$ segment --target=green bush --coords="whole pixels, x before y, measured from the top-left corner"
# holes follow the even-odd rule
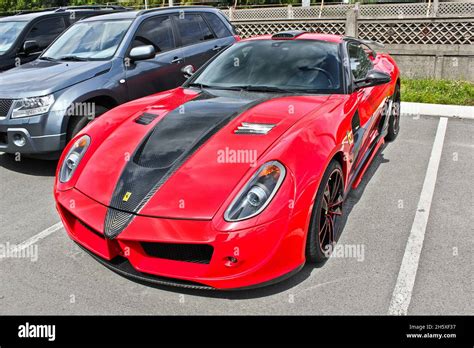
[[[403,101],[425,103],[459,105],[474,105],[474,83],[466,81],[434,80],[432,79],[402,79],[401,84],[401,97]]]

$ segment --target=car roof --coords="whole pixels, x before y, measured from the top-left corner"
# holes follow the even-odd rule
[[[337,43],[342,43],[344,40],[344,36],[340,35],[329,34],[309,33],[304,32],[295,36],[296,37],[281,39],[284,40],[313,40],[330,42]],[[273,40],[274,33],[270,35],[262,35],[249,38],[241,40],[241,41],[268,40]]]
[[[51,11],[41,11],[41,12],[21,13],[16,15],[0,18],[0,22],[19,21],[29,21],[35,19],[39,17],[45,16],[57,13],[59,12]]]
[[[147,10],[129,11],[113,13],[106,14],[87,18],[83,19],[82,22],[87,21],[107,20],[128,19],[133,19],[142,16],[154,14],[157,14],[161,12],[174,12],[184,10],[196,10],[210,12],[215,12],[219,11],[215,8],[210,6],[173,6],[171,7],[161,7]]]
[[[83,8],[77,7],[73,7],[69,8],[65,8],[60,11],[59,9],[48,10],[31,12],[23,13],[19,13],[15,15],[0,18],[0,22],[23,21],[28,22],[37,18],[49,16],[54,15],[61,16],[70,15],[71,12],[77,12],[75,13],[85,12],[93,14],[98,13],[103,10],[105,14],[107,14],[114,10],[111,8],[96,9],[84,7]],[[123,12],[116,12],[119,13],[125,13]]]
[[[81,22],[92,21],[103,20],[107,20],[128,19],[133,19],[137,17],[137,15],[138,11],[127,11],[123,12],[111,13],[89,17],[82,19]]]

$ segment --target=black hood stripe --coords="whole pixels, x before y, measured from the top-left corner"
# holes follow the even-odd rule
[[[184,162],[200,148],[210,138],[234,119],[247,110],[273,97],[268,95],[250,98],[250,95],[234,97],[213,95],[208,92],[202,92],[198,97],[185,103],[165,116],[147,135],[135,151],[131,159],[126,165],[116,186],[105,220],[105,236],[111,239],[115,238],[125,229],[135,216],[167,180],[174,173],[182,166]]]

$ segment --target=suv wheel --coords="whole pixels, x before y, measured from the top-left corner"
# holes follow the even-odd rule
[[[70,116],[70,120],[68,125],[67,134],[67,143],[76,136],[91,120],[90,116],[80,115],[75,116]],[[100,105],[96,105],[95,108],[95,112],[93,118],[97,117],[108,111],[107,108]]]

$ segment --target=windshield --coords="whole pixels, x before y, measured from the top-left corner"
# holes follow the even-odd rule
[[[224,52],[208,65],[196,78],[192,79],[190,85],[213,88],[240,88],[250,90],[260,90],[288,92],[331,93],[340,93],[341,85],[341,74],[342,70],[339,55],[339,46],[335,43],[311,40],[291,40],[286,41],[280,40],[255,40],[236,44]]]
[[[114,21],[94,21],[80,22],[74,25],[55,41],[49,49],[42,55],[41,59],[70,60],[101,60],[110,59],[115,53],[132,20],[116,20]]]
[[[27,24],[27,22],[20,22],[0,22],[0,54],[2,54],[9,50],[23,29]]]

